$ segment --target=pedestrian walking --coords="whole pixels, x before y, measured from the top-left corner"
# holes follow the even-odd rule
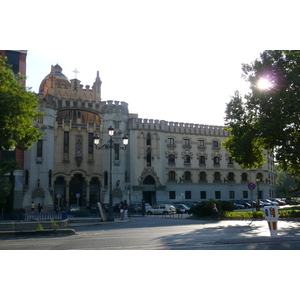
[[[124,219],[127,220],[128,218],[128,207],[127,200],[124,200],[124,206],[123,204],[124,214]]]
[[[219,216],[218,210],[216,204],[217,203],[212,202],[212,218],[215,219],[215,217],[221,218]]]
[[[39,202],[38,207],[38,212],[41,213],[42,211],[42,206]]]
[[[124,203],[122,200],[119,205],[120,216],[120,220],[123,220],[124,216]]]
[[[31,207],[31,211],[33,214],[35,207],[35,205],[33,201],[32,200]]]

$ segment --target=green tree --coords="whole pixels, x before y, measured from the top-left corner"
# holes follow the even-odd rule
[[[13,171],[17,169],[18,166],[16,162],[7,161],[3,160],[0,160],[0,201],[1,213],[3,214],[5,206],[7,208],[7,197],[12,194],[12,190],[13,186],[11,182]],[[12,211],[13,207],[13,197],[9,208],[7,210]],[[9,174],[9,176],[4,176],[5,174]]]
[[[41,111],[38,110],[38,100],[35,94],[27,90],[23,83],[25,78],[19,74],[15,76],[15,75],[8,64],[0,58],[0,150],[7,150],[17,148],[25,150],[29,149],[42,135],[36,127],[34,126],[33,121],[37,121],[38,117],[43,115]]]
[[[39,116],[43,116],[42,112],[38,110],[38,100],[35,94],[27,90],[23,83],[24,83],[25,78],[19,74],[15,75],[8,64],[0,56],[0,150],[12,150],[16,148],[27,150],[42,136],[37,127],[34,126],[33,121],[37,121]],[[6,161],[2,159],[0,162],[0,201],[1,209],[2,213],[4,206],[7,211],[12,211],[14,199],[13,190],[13,172],[17,167],[17,163]],[[8,174],[10,176],[4,176]]]
[[[242,98],[237,91],[226,106],[225,126],[226,125],[231,134],[230,138],[224,142],[224,146],[231,154],[234,160],[244,168],[255,168],[260,165],[265,161],[263,150],[264,149],[275,153],[276,161],[283,170],[288,170],[292,175],[299,173],[298,166],[300,162],[300,57],[300,51],[284,51],[278,50],[274,51],[268,50],[260,54],[260,58],[249,64],[242,64],[243,78],[250,83],[250,92]],[[267,84],[262,88],[259,86],[263,79]]]
[[[283,169],[278,169],[277,172],[276,182],[277,192],[278,197],[296,197],[300,195],[300,177],[295,175],[293,176],[287,171],[281,170]]]

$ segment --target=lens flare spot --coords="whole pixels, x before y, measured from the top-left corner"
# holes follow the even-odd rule
[[[272,83],[266,78],[260,78],[257,84],[257,87],[260,89],[264,90],[268,89],[272,87]]]

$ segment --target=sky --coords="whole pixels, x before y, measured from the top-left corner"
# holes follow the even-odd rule
[[[128,52],[116,56],[104,51],[96,51],[88,49],[73,51],[69,49],[56,51],[29,50],[27,57],[27,86],[32,87],[33,92],[38,92],[39,86],[44,77],[50,73],[51,65],[59,64],[63,69],[63,73],[70,79],[75,78],[74,69],[78,70],[77,77],[84,86],[88,85],[92,86],[95,80],[97,71],[99,71],[102,82],[102,100],[116,100],[128,102],[130,113],[138,113],[140,118],[155,119],[200,124],[223,125],[225,105],[236,90],[244,91],[248,90],[248,84],[241,77],[241,62],[250,62],[259,56],[259,50],[240,53],[239,51],[223,50],[223,58],[218,58],[219,49],[203,49],[199,46],[187,51],[177,50],[167,45],[158,52],[143,46],[140,52],[128,50]],[[82,55],[85,50],[86,54]]]
[[[248,92],[248,83],[241,78],[241,63],[252,63],[265,49],[276,49],[279,39],[286,41],[290,38],[292,25],[287,32],[286,22],[282,17],[285,7],[291,2],[287,0],[284,7],[278,7],[271,1],[237,1],[233,0],[208,2],[192,0],[179,1],[105,0],[94,2],[90,0],[69,2],[53,0],[49,6],[26,18],[21,12],[29,8],[31,0],[19,4],[20,16],[15,16],[18,22],[10,22],[11,29],[4,32],[2,40],[11,39],[16,47],[7,49],[28,49],[27,62],[27,86],[37,93],[41,80],[50,73],[51,65],[59,64],[63,69],[63,73],[70,79],[75,78],[75,68],[80,72],[76,75],[83,85],[93,85],[98,70],[102,81],[102,100],[115,100],[128,102],[130,113],[137,113],[140,118],[213,125],[224,125],[225,108],[235,91],[239,90],[242,94]],[[289,9],[288,22],[296,21],[297,16],[293,9]],[[22,17],[26,22],[22,28]],[[13,9],[15,4],[7,4]],[[13,33],[17,38],[12,40]]]

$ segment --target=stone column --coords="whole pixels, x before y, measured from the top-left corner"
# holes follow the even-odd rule
[[[65,179],[66,181],[66,196],[65,194],[66,200],[66,204],[68,208],[69,206],[69,184],[70,180]]]
[[[89,195],[90,197],[90,179],[87,179],[86,182],[86,206],[89,206],[90,202]]]

